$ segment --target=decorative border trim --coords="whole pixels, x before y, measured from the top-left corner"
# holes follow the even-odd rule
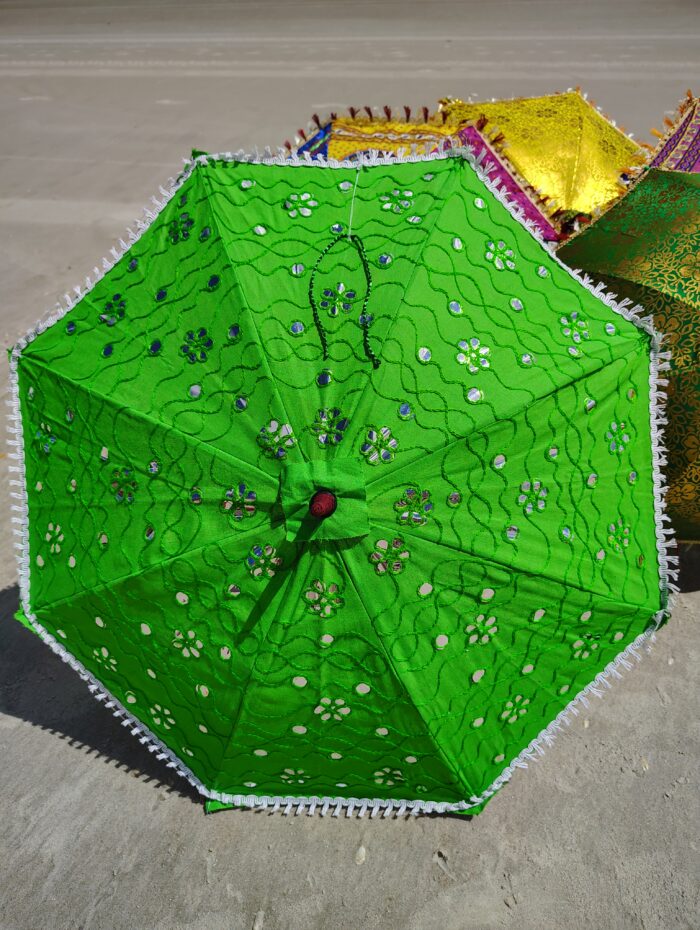
[[[508,200],[508,194],[489,178],[489,172],[470,148],[441,149],[429,154],[381,154],[374,151],[348,162],[290,154],[285,150],[235,154],[201,155],[186,161],[183,172],[160,189],[161,199],[152,198],[153,209],[145,207],[143,216],[127,231],[128,243],[121,239],[118,244],[85,281],[85,286],[79,285],[40,320],[12,349],[10,360],[10,391],[8,422],[12,518],[19,569],[20,601],[27,619],[40,638],[86,682],[93,696],[111,710],[139,741],[207,798],[238,806],[291,813],[327,813],[363,816],[370,809],[372,818],[382,811],[384,816],[429,813],[466,812],[484,803],[511,779],[516,770],[543,755],[558,733],[582,707],[589,707],[589,696],[601,697],[623,669],[628,670],[641,660],[640,648],[650,648],[656,630],[670,614],[672,596],[677,590],[678,558],[668,552],[675,544],[664,500],[666,490],[660,468],[667,463],[663,440],[665,387],[669,381],[659,375],[670,368],[670,352],[660,352],[663,337],[655,331],[650,316],[642,316],[643,308],[626,300],[617,302],[614,294],[607,294],[602,284],[595,285],[589,277],[567,267],[554,253],[519,207]],[[655,515],[662,609],[654,616],[654,627],[643,632],[581,690],[545,729],[521,751],[482,794],[457,803],[396,799],[230,795],[208,789],[179,757],[105,689],[103,685],[44,628],[30,609],[29,520],[21,409],[19,404],[18,361],[24,348],[40,334],[64,317],[105,275],[150,226],[197,167],[215,161],[323,168],[342,168],[440,160],[460,157],[467,160],[481,181],[564,270],[610,308],[652,336],[649,383]]]
[[[346,112],[341,113],[338,109],[322,111],[324,115],[315,114],[318,118],[318,124],[312,117],[307,123],[307,128],[311,135],[304,139],[296,133],[294,137],[295,147],[300,148],[307,143],[325,126],[334,119],[350,119],[364,125],[374,125],[378,127],[389,122],[411,125],[429,126],[433,121],[439,129],[443,124],[439,122],[443,100],[452,102],[458,100],[470,105],[478,105],[482,103],[497,103],[507,101],[541,99],[553,99],[569,94],[577,94],[610,125],[640,149],[640,157],[647,159],[649,154],[644,152],[644,147],[614,119],[598,105],[589,100],[589,95],[578,87],[570,87],[563,91],[540,95],[501,97],[495,97],[484,99],[471,99],[476,95],[470,94],[465,98],[446,97],[438,99],[436,109],[425,107],[408,108],[411,114],[410,118],[405,119],[405,105],[386,107],[373,106],[369,107],[345,107]],[[423,109],[428,111],[427,120],[423,119]],[[387,117],[387,108],[391,113],[391,118]],[[352,116],[351,109],[356,110],[356,115]]]

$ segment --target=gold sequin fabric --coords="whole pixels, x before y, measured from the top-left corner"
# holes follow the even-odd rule
[[[427,123],[416,123],[364,118],[339,117],[333,120],[331,133],[328,145],[328,156],[340,160],[356,153],[372,149],[397,153],[400,150],[409,150],[414,146],[423,151],[429,151],[442,141],[456,134],[456,127]]]
[[[497,128],[502,134],[505,153],[517,170],[540,194],[551,202],[552,209],[591,214],[615,201],[623,191],[619,181],[620,174],[645,162],[643,150],[610,122],[577,91],[549,96],[471,103],[458,100],[441,100],[441,108],[446,116],[446,125],[456,126],[485,116],[492,134]]]
[[[611,290],[640,304],[653,315],[656,328],[667,335],[666,345],[673,353],[668,392],[668,424],[666,436],[669,458],[667,473],[669,485],[668,504],[679,540],[700,541],[700,174],[648,169],[635,186],[623,199],[582,233],[564,245],[558,253],[571,267],[583,269],[606,283]]]

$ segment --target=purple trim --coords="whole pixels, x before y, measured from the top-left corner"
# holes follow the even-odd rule
[[[477,129],[472,126],[466,126],[459,130],[458,135],[462,142],[472,147],[477,158],[483,154],[485,168],[493,167],[489,174],[489,178],[507,191],[509,198],[523,210],[525,217],[536,225],[542,238],[546,241],[559,241],[560,237],[556,230],[528,196],[490,147]]]
[[[651,162],[651,167],[664,167],[675,170],[687,172],[700,172],[700,113],[697,101],[678,127],[664,144]]]

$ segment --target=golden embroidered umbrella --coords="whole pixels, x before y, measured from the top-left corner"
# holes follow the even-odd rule
[[[560,213],[589,215],[617,200],[624,189],[619,180],[621,174],[645,161],[643,149],[610,121],[578,91],[545,96],[471,103],[456,99],[444,99],[439,103],[447,125],[455,126],[484,117],[502,133],[506,156],[520,174]]]

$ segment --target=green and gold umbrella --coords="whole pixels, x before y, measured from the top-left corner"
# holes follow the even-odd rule
[[[679,540],[700,541],[700,174],[648,169],[627,195],[596,222],[560,249],[560,256],[573,267],[582,268],[603,280],[620,296],[642,304],[654,317],[655,325],[667,335],[672,357],[668,391],[668,504]]]
[[[665,364],[652,328],[574,278],[489,189],[468,160],[457,153],[403,159],[372,154],[351,165],[280,157],[196,156],[116,260],[105,263],[68,304],[12,350],[22,619],[79,672],[140,739],[214,803],[326,812],[478,812],[519,766],[543,750],[572,711],[623,669],[668,614],[669,572],[661,490],[657,374]]]

